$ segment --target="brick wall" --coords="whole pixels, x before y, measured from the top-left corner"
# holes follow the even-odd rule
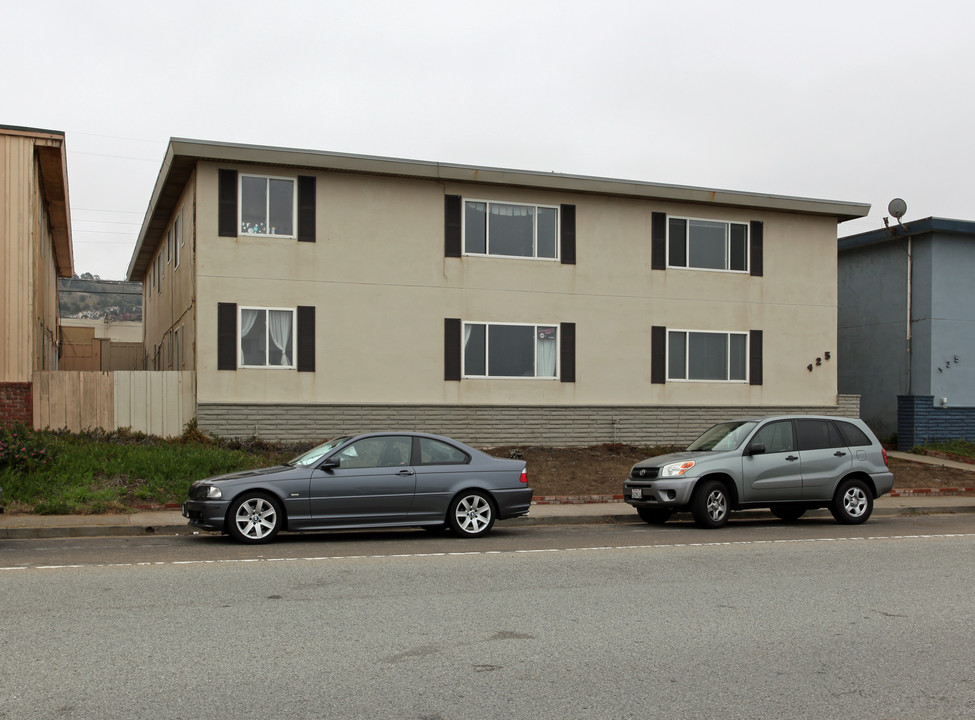
[[[930,441],[961,439],[975,442],[975,408],[971,407],[948,408],[934,406],[933,396],[898,396],[898,450],[907,451],[917,445],[922,445]]]
[[[30,427],[33,421],[32,392],[32,383],[27,383],[7,382],[9,383],[0,383],[0,426],[7,427],[20,423]]]
[[[582,446],[611,442],[634,444],[687,444],[714,422],[733,418],[783,414],[817,414],[859,417],[859,395],[840,395],[837,405],[800,407],[772,406],[756,407],[728,406],[672,407],[596,406],[569,407],[559,406],[335,405],[201,404],[196,409],[200,429],[225,437],[260,437],[272,440],[320,440],[348,433],[390,430],[413,430],[446,435],[476,446],[493,446],[511,444],[539,444],[555,446]]]

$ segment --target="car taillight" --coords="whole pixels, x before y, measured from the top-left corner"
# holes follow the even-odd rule
[[[888,458],[886,449],[882,447],[882,455],[885,466],[888,466]]]
[[[523,483],[527,484],[528,480],[527,479],[527,468],[526,468],[522,470],[519,480],[522,484]]]

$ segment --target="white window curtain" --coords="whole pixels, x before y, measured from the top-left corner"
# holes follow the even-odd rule
[[[536,377],[555,377],[556,373],[557,349],[556,335],[555,328],[538,327],[537,354],[537,360]]]
[[[245,354],[243,344],[243,340],[252,330],[262,310],[250,309],[241,309],[240,318],[241,323],[239,336],[238,340],[239,344],[240,365],[246,365],[251,364]]]
[[[281,351],[282,355],[280,363],[281,366],[290,366],[291,362],[287,353],[290,351],[290,345],[292,330],[292,313],[289,311],[275,311],[273,310],[268,312],[268,324],[270,337],[275,346]]]

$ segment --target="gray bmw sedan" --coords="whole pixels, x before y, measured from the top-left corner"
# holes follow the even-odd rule
[[[182,505],[182,513],[193,527],[225,533],[242,543],[267,543],[281,531],[303,531],[418,526],[430,529],[449,529],[463,538],[479,537],[490,531],[495,521],[528,514],[532,496],[524,461],[495,458],[448,437],[410,432],[382,432],[340,437],[329,441],[280,466],[235,473],[198,481],[191,486],[188,500]]]

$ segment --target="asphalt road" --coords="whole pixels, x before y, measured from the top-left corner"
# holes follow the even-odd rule
[[[217,536],[2,541],[0,545],[0,577],[4,614],[0,677],[0,718],[557,718],[968,718],[975,714],[975,627],[971,621],[974,603],[975,520],[964,516],[881,517],[851,529],[828,521],[733,523],[722,532],[702,531],[682,522],[656,529],[642,524],[503,528],[476,542],[409,531],[294,536],[261,548],[236,546]]]

